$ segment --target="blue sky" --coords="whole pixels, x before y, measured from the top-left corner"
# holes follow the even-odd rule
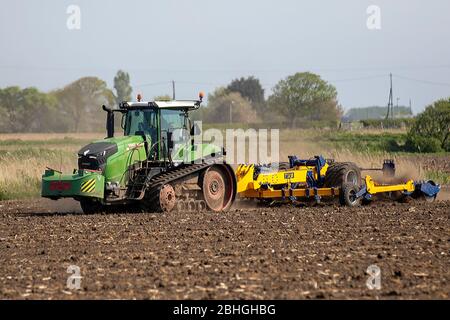
[[[268,94],[278,80],[296,72],[307,71],[316,72],[337,87],[340,102],[345,108],[387,104],[389,86],[388,73],[394,73],[394,96],[399,98],[400,104],[408,104],[412,99],[413,109],[416,113],[436,99],[450,96],[450,27],[448,20],[450,0],[372,0],[260,1],[210,0],[119,1],[93,0],[87,1],[15,0],[2,3],[0,14],[0,87],[18,85],[22,87],[33,86],[46,91],[61,87],[83,76],[97,76],[107,81],[111,88],[114,75],[119,68],[130,72],[134,93],[141,92],[148,100],[159,94],[171,93],[170,80],[177,81],[177,98],[195,98],[199,89],[210,93],[216,86],[228,84],[235,77],[253,75],[259,78]],[[81,30],[69,30],[65,24],[68,18],[67,7],[72,4],[81,7]],[[369,5],[378,5],[381,11],[381,30],[369,30],[366,25],[368,15],[365,11]]]

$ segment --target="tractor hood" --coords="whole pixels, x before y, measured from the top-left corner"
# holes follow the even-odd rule
[[[89,144],[82,148],[78,153],[79,156],[83,156],[94,157],[103,156],[107,157],[117,152],[118,149],[116,144],[112,142],[95,142],[90,144]]]
[[[114,154],[118,151],[118,147],[116,143],[104,141],[100,142],[94,142],[87,145],[78,151],[78,169],[98,170],[103,171],[108,157]]]
[[[120,137],[108,138],[103,140],[95,141],[85,146],[78,151],[78,168],[99,171],[104,171],[106,164],[108,158],[118,153],[122,153],[134,148],[143,142],[143,138],[138,136],[124,136]]]

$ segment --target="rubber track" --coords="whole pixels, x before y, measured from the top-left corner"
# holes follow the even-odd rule
[[[159,203],[159,198],[160,188],[165,185],[184,178],[189,175],[206,169],[215,163],[203,163],[201,164],[185,164],[165,172],[159,174],[153,177],[146,183],[148,187],[147,186],[146,194],[144,198],[145,206],[146,207],[154,211],[161,211]]]

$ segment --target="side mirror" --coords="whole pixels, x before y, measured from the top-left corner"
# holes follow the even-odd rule
[[[197,123],[193,123],[195,124],[191,127],[190,135],[192,136],[196,135],[200,135],[201,131],[201,130]]]
[[[104,105],[103,104],[102,109],[107,112],[106,126],[107,134],[107,138],[115,137],[114,136],[114,114],[112,110]]]

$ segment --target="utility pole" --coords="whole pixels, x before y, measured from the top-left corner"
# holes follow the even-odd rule
[[[172,80],[172,84],[173,98],[171,99],[175,100],[176,99],[175,92],[175,82],[176,81]]]
[[[393,117],[393,92],[392,77],[392,73],[390,73],[390,88],[389,99],[388,103],[386,119],[389,119],[389,116],[390,114],[392,119]]]
[[[396,112],[398,118],[399,116],[399,102],[400,98],[397,97]]]
[[[232,107],[234,103],[234,101],[231,101],[229,109],[229,121],[231,125],[232,123]]]

